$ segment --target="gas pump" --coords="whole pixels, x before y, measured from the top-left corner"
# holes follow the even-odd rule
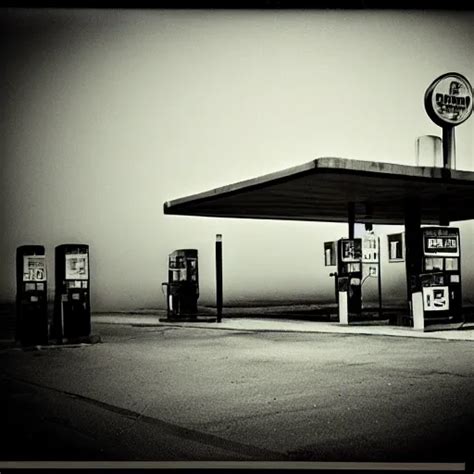
[[[337,260],[337,282],[339,297],[339,306],[340,322],[348,323],[351,317],[359,317],[361,313],[362,300],[361,296],[362,264],[362,241],[359,237],[354,239],[341,239],[338,241]]]
[[[375,234],[371,226],[366,225],[366,232],[362,239],[362,281],[361,285],[362,289],[362,295],[367,289],[367,285],[364,290],[363,284],[366,285],[376,279],[376,284],[378,296],[378,314],[379,318],[382,318],[382,295],[381,272],[380,247],[380,239]]]
[[[325,266],[337,266],[337,270],[328,275],[335,278],[336,301],[338,305],[340,323],[348,324],[351,319],[362,319],[362,296],[363,284],[374,278],[377,278],[378,302],[378,315],[382,317],[381,284],[380,259],[380,240],[370,228],[362,238],[350,239],[341,239],[336,242],[324,242],[325,256]]]
[[[198,258],[198,251],[195,249],[180,249],[171,253],[168,258],[169,263],[168,268],[168,282],[161,284],[166,288],[167,308],[167,318],[189,316],[197,318],[197,301],[199,297]]]
[[[425,227],[420,229],[420,237],[422,241],[422,255],[421,272],[419,276],[422,296],[423,318],[424,325],[440,323],[456,323],[463,322],[460,262],[460,236],[458,228],[444,227]]]
[[[340,239],[338,242],[338,283],[339,292],[344,290],[348,292],[348,312],[355,314],[360,315],[361,311],[361,290],[362,268],[361,264],[362,260],[362,241],[359,237],[355,239]]]
[[[75,339],[90,336],[91,327],[90,298],[89,255],[89,246],[82,244],[66,244],[55,247],[55,273],[56,287],[54,319],[55,333],[57,338]]]
[[[17,248],[16,257],[17,288],[16,303],[16,339],[24,345],[47,344],[48,340],[47,286],[45,255],[45,247],[38,245],[26,245]]]

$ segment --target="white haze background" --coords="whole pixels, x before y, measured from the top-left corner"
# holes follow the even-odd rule
[[[214,234],[223,233],[225,303],[247,300],[288,301],[330,301],[333,297],[333,280],[327,275],[333,268],[324,268],[323,242],[346,236],[348,226],[339,224],[199,218],[163,215],[163,202],[328,156],[415,165],[415,137],[441,133],[424,112],[423,97],[427,86],[440,74],[456,70],[474,82],[474,12],[374,11],[299,11],[45,10],[11,9],[0,12],[4,48],[1,53],[2,77],[0,208],[0,301],[13,301],[15,293],[15,248],[26,243],[46,245],[51,295],[54,290],[54,246],[75,241],[90,244],[93,311],[165,306],[160,284],[167,279],[167,254],[178,248],[198,248],[200,259],[201,304],[214,302]],[[382,249],[384,301],[405,298],[404,263],[388,264],[385,245]],[[461,224],[464,298],[474,298],[472,222]],[[456,129],[458,169],[473,170],[474,126],[473,118]],[[404,228],[375,226],[375,231],[381,236]]]

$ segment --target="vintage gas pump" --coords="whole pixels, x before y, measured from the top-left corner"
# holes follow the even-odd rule
[[[381,271],[380,248],[380,239],[375,235],[371,225],[366,225],[366,231],[362,239],[362,294],[364,294],[364,283],[365,285],[375,279],[376,279],[376,283],[378,296],[378,314],[379,318],[382,318],[382,294]]]
[[[362,305],[361,291],[362,275],[362,241],[359,237],[354,239],[341,239],[338,241],[337,260],[337,281],[339,297],[339,306],[340,322],[344,323],[348,323],[351,317],[360,317]]]
[[[325,266],[337,266],[337,242],[334,241],[330,242],[324,242],[324,254]],[[339,302],[338,279],[338,275],[337,271],[329,273],[329,276],[334,277],[335,293],[335,298],[337,304]]]
[[[380,257],[379,253],[380,245],[379,239],[370,228],[362,238],[352,239],[341,239],[336,242],[324,242],[325,256],[325,266],[337,266],[337,271],[330,273],[329,276],[334,277],[335,284],[336,300],[338,306],[340,323],[347,324],[353,319],[362,319],[362,296],[363,284],[372,278],[376,278],[379,304],[378,312],[380,318],[382,314],[381,287]]]
[[[55,273],[56,287],[54,319],[55,334],[58,339],[74,339],[90,336],[91,327],[90,298],[89,255],[89,246],[82,244],[66,244],[55,247]]]
[[[168,318],[188,316],[189,317],[197,317],[197,302],[199,295],[198,262],[198,251],[195,249],[180,249],[173,252],[169,255],[168,276],[168,282],[163,284],[167,289],[166,293]]]
[[[446,227],[425,227],[420,229],[420,238],[422,242],[422,255],[421,272],[419,276],[422,296],[424,326],[431,324],[444,323],[458,323],[463,321],[462,308],[461,276],[460,265],[460,237],[458,228]]]
[[[47,285],[45,254],[45,247],[38,245],[26,245],[17,248],[16,257],[17,288],[16,303],[16,339],[24,345],[48,344],[48,336]]]

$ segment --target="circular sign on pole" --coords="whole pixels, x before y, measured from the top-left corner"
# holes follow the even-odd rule
[[[472,112],[473,106],[473,94],[472,87],[467,78],[457,73],[447,73],[437,78],[426,90],[424,99],[426,112],[433,121],[438,125],[442,127],[454,127],[462,123],[468,119]]]

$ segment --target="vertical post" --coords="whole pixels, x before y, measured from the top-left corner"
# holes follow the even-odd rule
[[[420,202],[413,200],[406,203],[405,218],[405,253],[406,267],[407,289],[407,298],[411,311],[411,315],[414,316],[414,311],[418,305],[414,305],[414,294],[417,299],[421,290],[419,279],[419,275],[422,269],[422,243],[420,237],[421,215]]]
[[[222,234],[216,234],[215,252],[216,258],[216,298],[217,318],[217,322],[221,322],[222,318],[223,291],[222,276]]]
[[[348,237],[350,239],[354,239],[354,235],[355,215],[355,206],[354,202],[349,202],[348,209],[348,224],[349,228]]]
[[[443,139],[442,137],[443,153],[443,176],[448,179],[450,176],[451,169],[456,169],[456,160],[455,137],[455,128],[452,126],[444,126],[442,129]],[[449,214],[447,210],[447,196],[440,196],[440,218],[439,223],[443,226],[449,226]]]
[[[382,305],[382,289],[381,268],[381,252],[380,239],[381,238],[377,237],[378,246],[378,264],[377,262],[378,268],[378,292],[379,314],[379,318],[381,319],[383,314]]]
[[[381,266],[380,243],[380,238],[376,236],[377,242],[377,263],[376,261],[377,269],[377,277],[378,299],[378,303],[379,309],[378,307],[379,318],[382,319],[382,295],[381,272]],[[369,232],[373,231],[373,223],[365,223],[365,232]]]
[[[455,128],[451,126],[446,126],[442,128],[443,134],[443,167],[447,169],[456,169],[456,160],[455,137]]]

